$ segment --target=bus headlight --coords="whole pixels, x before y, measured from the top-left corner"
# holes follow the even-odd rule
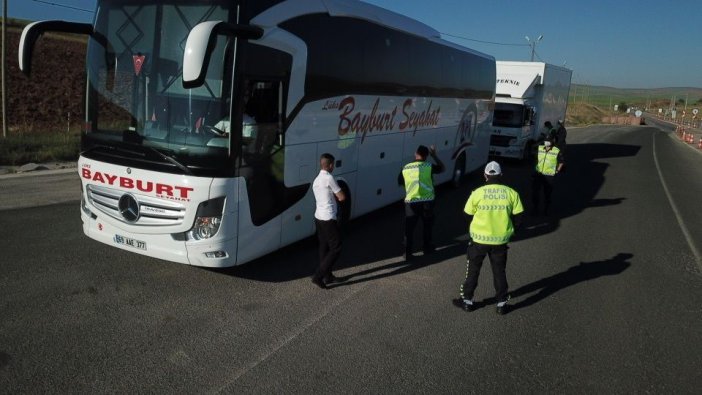
[[[194,225],[190,232],[191,239],[197,240],[201,240],[210,238],[216,235],[220,227],[221,221],[221,216],[219,217],[197,217]]]
[[[195,220],[192,228],[186,234],[187,240],[202,240],[212,238],[217,234],[222,222],[222,216],[225,200],[224,196],[219,198],[213,199],[201,203],[198,207]]]

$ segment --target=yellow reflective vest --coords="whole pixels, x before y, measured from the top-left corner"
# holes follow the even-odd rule
[[[426,201],[432,201],[435,197],[432,176],[432,164],[425,161],[415,161],[404,166],[402,172],[404,180],[406,195],[405,202],[410,203]]]
[[[558,162],[558,156],[560,151],[558,147],[552,146],[550,150],[546,151],[545,147],[546,146],[542,145],[538,147],[538,154],[537,158],[536,171],[544,175],[551,176],[555,175],[557,170]]]
[[[506,244],[514,232],[511,216],[522,213],[524,209],[519,194],[510,187],[499,184],[487,184],[473,191],[470,196],[464,208],[465,213],[473,216],[469,231],[471,239],[480,244],[497,245]]]

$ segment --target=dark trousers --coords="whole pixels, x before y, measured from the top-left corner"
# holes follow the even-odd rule
[[[461,297],[469,300],[473,300],[475,290],[478,284],[478,280],[481,268],[486,255],[489,256],[490,262],[492,268],[494,285],[496,292],[497,303],[507,301],[508,297],[508,285],[506,275],[507,253],[508,248],[507,244],[497,245],[488,245],[470,242],[467,249],[467,272],[465,281],[461,288]]]
[[[421,219],[423,226],[423,249],[426,251],[433,250],[434,247],[432,243],[432,234],[434,218],[434,201],[426,201],[428,202],[405,203],[405,250],[406,254],[411,254],[413,250],[413,246],[414,232],[417,224]]]
[[[532,184],[532,198],[533,210],[536,212],[539,208],[542,192],[544,196],[544,203],[543,212],[547,213],[549,208],[550,208],[554,182],[554,176],[547,176],[537,172],[533,177]]]
[[[313,277],[317,279],[324,279],[332,276],[332,269],[341,252],[342,243],[339,226],[337,220],[330,220],[326,221],[315,219],[316,226],[319,245],[319,266]]]

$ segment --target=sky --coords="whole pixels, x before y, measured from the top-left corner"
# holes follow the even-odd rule
[[[527,61],[531,59],[531,48],[527,36],[533,41],[543,36],[535,45],[535,60],[542,61],[573,69],[573,83],[609,86],[619,88],[702,87],[702,0],[640,0],[631,2],[612,0],[410,0],[365,0],[370,3],[423,22],[441,33],[444,39],[493,56],[498,60]],[[56,19],[91,22],[97,0],[8,0],[8,17],[33,20]]]

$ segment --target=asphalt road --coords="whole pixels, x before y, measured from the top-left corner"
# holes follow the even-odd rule
[[[0,210],[0,393],[131,392],[200,393],[698,393],[702,385],[702,278],[698,253],[702,236],[702,212],[698,204],[702,191],[702,154],[653,127],[604,126],[569,130],[568,168],[558,181],[552,217],[532,217],[511,245],[508,268],[513,310],[503,317],[495,314],[490,267],[484,267],[476,297],[485,306],[469,314],[450,305],[465,274],[465,224],[460,214],[470,189],[480,185],[475,174],[458,190],[439,188],[437,202],[436,253],[409,265],[400,260],[402,208],[397,204],[354,221],[348,226],[338,275],[346,276],[347,282],[325,292],[308,282],[316,263],[315,241],[307,240],[241,267],[216,272],[147,258],[94,242],[82,234],[77,201],[38,207]],[[529,202],[529,165],[505,163],[506,180]],[[0,191],[7,188],[6,180],[0,180]]]

